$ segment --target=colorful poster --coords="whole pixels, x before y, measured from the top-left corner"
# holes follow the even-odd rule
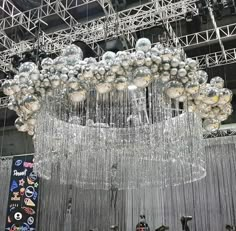
[[[6,226],[5,230],[12,231],[34,231],[36,226],[36,215],[38,198],[38,194],[39,180],[37,176],[33,171],[33,155],[27,156],[19,156],[13,158],[12,166],[12,170],[9,194],[7,215]]]

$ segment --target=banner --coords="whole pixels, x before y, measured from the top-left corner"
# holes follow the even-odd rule
[[[38,193],[39,181],[37,175],[33,171],[33,154],[28,156],[19,156],[13,158],[12,167],[9,195],[8,201],[6,226],[5,230],[12,231],[33,231],[37,229],[35,229],[36,223],[36,216],[38,197]]]

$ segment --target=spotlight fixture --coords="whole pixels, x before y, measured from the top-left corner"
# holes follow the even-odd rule
[[[192,216],[182,216],[181,218],[182,230],[185,231],[190,231],[190,229],[188,225],[188,221],[192,220]]]

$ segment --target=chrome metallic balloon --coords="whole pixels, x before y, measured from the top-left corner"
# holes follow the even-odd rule
[[[202,85],[206,84],[208,79],[208,75],[205,71],[199,70],[198,72],[197,70],[196,77],[200,85]]]
[[[77,90],[79,86],[79,83],[77,78],[73,77],[71,77],[70,79],[69,77],[68,83],[67,81],[68,87],[69,87],[73,89],[73,90]]]
[[[216,120],[212,119],[205,119],[203,122],[203,127],[206,131],[211,132],[217,131],[218,130],[220,126],[220,122]]]
[[[41,67],[46,70],[48,70],[52,67],[53,63],[53,60],[50,58],[47,58],[43,59],[41,63]]]
[[[229,103],[232,99],[233,94],[232,91],[226,88],[221,88],[223,89],[219,89],[219,99],[218,104],[225,104]]]
[[[199,111],[210,112],[212,109],[211,105],[206,104],[202,102],[198,104],[197,103],[197,107]]]
[[[143,66],[145,62],[145,55],[143,51],[140,50],[136,52],[135,55],[135,61],[136,65],[141,66]]]
[[[107,93],[111,91],[113,87],[112,83],[108,83],[104,82],[105,83],[100,82],[102,83],[98,83],[96,86],[96,89],[98,93],[103,94]]]
[[[60,71],[62,67],[63,68],[66,64],[66,58],[64,57],[57,57],[57,58],[53,60],[53,65],[54,65],[56,70]]]
[[[197,66],[197,61],[190,58],[191,59],[188,59],[187,63],[189,66],[189,67],[193,69],[194,68]]]
[[[39,110],[41,106],[39,101],[37,97],[33,95],[27,95],[23,100],[23,102],[26,108],[31,111],[34,112],[38,111]]]
[[[180,102],[184,102],[187,101],[187,96],[184,92],[183,95],[182,95],[176,99],[176,100]]]
[[[222,110],[216,117],[217,120],[221,122],[227,120],[229,115],[228,114],[223,112]]]
[[[112,64],[114,62],[116,55],[115,53],[111,51],[108,51],[104,53],[102,57],[102,59],[105,63]]]
[[[178,58],[174,57],[171,59],[171,66],[175,68],[179,66],[179,64],[180,60]]]
[[[192,101],[187,101],[187,108],[188,112],[195,112],[196,110],[196,104]]]
[[[18,117],[15,121],[15,127],[16,127],[18,131],[22,132],[26,132],[28,129],[27,124],[23,124],[25,123],[19,118]]]
[[[173,99],[180,97],[184,92],[184,88],[183,84],[179,82],[174,80],[175,81],[170,81],[165,85],[164,90],[167,96]]]
[[[170,66],[171,67],[169,63],[163,63],[163,65],[162,66],[164,71],[166,71],[170,70]]]
[[[150,57],[146,57],[145,60],[145,65],[149,67],[152,65],[152,59]]]
[[[220,77],[215,77],[211,79],[210,82],[211,85],[218,88],[223,88],[224,86],[224,80]]]
[[[185,68],[186,64],[184,61],[180,61],[179,64],[179,69]]]
[[[178,71],[178,76],[181,77],[185,77],[187,73],[187,72],[184,68],[180,68]]]
[[[155,74],[158,72],[158,65],[157,64],[153,64],[150,68],[152,73]]]
[[[118,91],[122,91],[128,88],[128,82],[126,77],[122,76],[118,77],[115,81],[115,86]]]
[[[63,56],[68,56],[66,57],[71,56],[78,56],[79,59],[82,59],[83,57],[83,53],[80,47],[77,46],[73,44],[68,46],[63,50],[62,55]]]
[[[196,81],[189,81],[191,82],[187,82],[185,88],[186,92],[187,92],[193,95],[198,93],[199,91],[200,86],[198,82]]]
[[[29,77],[29,79],[33,81],[37,81],[39,79],[40,75],[40,73],[38,69],[34,69],[34,70],[30,72]]]
[[[140,51],[147,52],[151,49],[151,43],[149,39],[145,38],[140,38],[136,43],[136,51]]]
[[[152,79],[152,76],[151,71],[148,67],[142,66],[144,67],[139,67],[134,70],[133,77],[133,84],[138,87],[141,88],[143,88],[147,86],[151,83]]]
[[[172,76],[176,76],[178,72],[178,69],[176,68],[172,68],[170,69],[170,73]]]
[[[204,95],[203,101],[204,103],[212,105],[217,103],[219,100],[219,90],[217,88],[213,87],[207,87],[204,91],[205,97]]]
[[[22,64],[21,65],[19,69],[19,73],[24,74],[27,76],[28,76],[30,72],[31,72],[35,69],[37,69],[37,67],[35,63],[31,62],[26,62]]]
[[[160,78],[163,83],[165,83],[169,81],[171,76],[170,77],[170,73],[167,71],[165,71],[161,73]]]
[[[70,100],[74,103],[78,103],[84,101],[86,98],[86,94],[87,94],[86,90],[81,90],[83,89],[79,90],[73,90],[71,89],[68,94]]]
[[[11,87],[11,81],[9,80],[5,80],[3,84],[2,83],[3,92],[4,94],[9,96],[14,94],[14,91]]]

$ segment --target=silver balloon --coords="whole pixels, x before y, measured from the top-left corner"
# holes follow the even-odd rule
[[[217,88],[213,87],[206,87],[208,88],[204,89],[204,91],[205,97],[204,95],[203,101],[204,103],[212,105],[217,103],[219,100],[219,90]]]
[[[151,43],[149,39],[145,38],[140,38],[136,43],[136,51],[140,51],[147,52],[151,49]]]
[[[22,64],[21,65],[19,69],[19,73],[24,74],[27,76],[28,76],[30,72],[31,72],[35,69],[37,69],[37,67],[35,63],[31,62],[26,62]]]
[[[178,76],[181,77],[181,78],[186,76],[187,74],[187,73],[186,69],[182,68],[181,67],[178,71]]]
[[[23,124],[25,123],[19,118],[18,117],[15,121],[15,127],[16,127],[18,131],[22,132],[26,132],[28,129],[27,124]]]
[[[170,66],[171,67],[169,63],[163,63],[162,68],[163,66],[163,70],[167,71],[170,70]]]
[[[155,74],[158,72],[158,65],[154,64],[151,66],[151,71],[154,75]]]
[[[66,64],[66,58],[64,57],[56,57],[58,58],[54,59],[53,64],[54,65],[56,70],[60,71],[62,67],[63,68]]]
[[[87,94],[86,90],[82,89],[80,90],[76,90],[70,89],[68,95],[70,100],[74,103],[78,103],[84,101],[86,98],[86,94]]]
[[[212,119],[205,119],[203,122],[203,128],[207,131],[212,132],[217,131],[220,127],[220,122],[216,120]]]
[[[218,104],[225,104],[229,103],[232,99],[233,94],[232,91],[226,88],[221,88],[223,89],[219,89],[219,99]]]
[[[184,102],[187,101],[187,96],[184,92],[183,95],[177,98],[176,100],[180,102]]]
[[[173,99],[180,97],[184,92],[184,88],[183,84],[177,81],[171,81],[169,82],[165,85],[164,90],[167,96]]]
[[[210,82],[211,85],[218,88],[223,88],[224,86],[224,80],[220,77],[215,77],[211,79]]]
[[[197,66],[197,61],[190,58],[191,59],[188,59],[187,63],[189,66],[189,67],[193,69],[194,68]]]
[[[67,83],[68,87],[72,88],[73,90],[77,90],[79,86],[79,84],[78,79],[74,77],[73,77],[69,78],[69,79]]]
[[[47,58],[43,59],[41,63],[41,67],[46,70],[48,70],[52,67],[53,63],[53,60],[50,58]]]
[[[229,115],[223,112],[220,112],[216,117],[217,120],[221,122],[227,120]]]
[[[170,77],[170,73],[167,71],[165,71],[161,73],[160,78],[163,83],[165,83],[169,81],[171,76]]]
[[[195,112],[196,110],[196,104],[192,101],[188,101],[187,104],[187,108],[188,112]]]
[[[191,81],[187,83],[186,84],[185,88],[186,92],[187,92],[193,95],[198,93],[199,91],[200,86],[198,82],[196,81]]]
[[[14,94],[14,91],[11,87],[11,81],[7,80],[6,79],[2,85],[3,91],[4,94],[9,96]]]
[[[141,88],[143,88],[147,86],[151,83],[152,79],[152,77],[151,70],[148,68],[144,66],[143,67],[139,67],[134,70],[133,77],[133,84],[138,87]]]
[[[208,74],[204,71],[200,70],[196,73],[196,77],[200,85],[202,85],[206,84],[208,79]]]
[[[102,60],[107,63],[112,64],[114,62],[116,55],[115,53],[111,51],[108,51],[104,53],[102,57]]]
[[[122,76],[121,76],[117,78],[115,82],[115,86],[118,91],[122,91],[128,88],[128,82],[126,77]]]
[[[84,58],[83,57],[83,53],[80,47],[77,46],[73,44],[68,46],[63,50],[62,55],[63,56],[68,56],[66,57],[72,56],[76,56],[80,59]]]
[[[179,69],[184,68],[185,68],[186,64],[184,61],[180,61],[179,64]]]
[[[213,108],[209,105],[202,102],[198,104],[197,103],[197,107],[199,111],[210,112],[212,109]]]
[[[152,65],[152,59],[150,57],[146,57],[145,60],[145,65],[149,67]]]
[[[138,66],[143,66],[145,63],[145,55],[143,51],[139,50],[135,53],[135,61]]]
[[[40,108],[41,107],[40,102],[36,96],[32,95],[27,95],[23,100],[23,102],[26,108],[31,111],[34,112],[38,111]]]
[[[96,85],[96,89],[98,93],[103,94],[107,93],[111,91],[113,87],[112,83],[108,83],[104,82],[105,83],[99,83]]]
[[[178,72],[178,69],[176,68],[172,68],[170,69],[170,73],[172,76],[176,76]]]
[[[30,72],[29,77],[29,79],[33,80],[31,81],[35,81],[39,80],[40,74],[39,70],[38,69],[34,69],[34,70]]]
[[[173,57],[171,61],[171,66],[175,68],[179,66],[180,60],[178,58],[174,57]]]

